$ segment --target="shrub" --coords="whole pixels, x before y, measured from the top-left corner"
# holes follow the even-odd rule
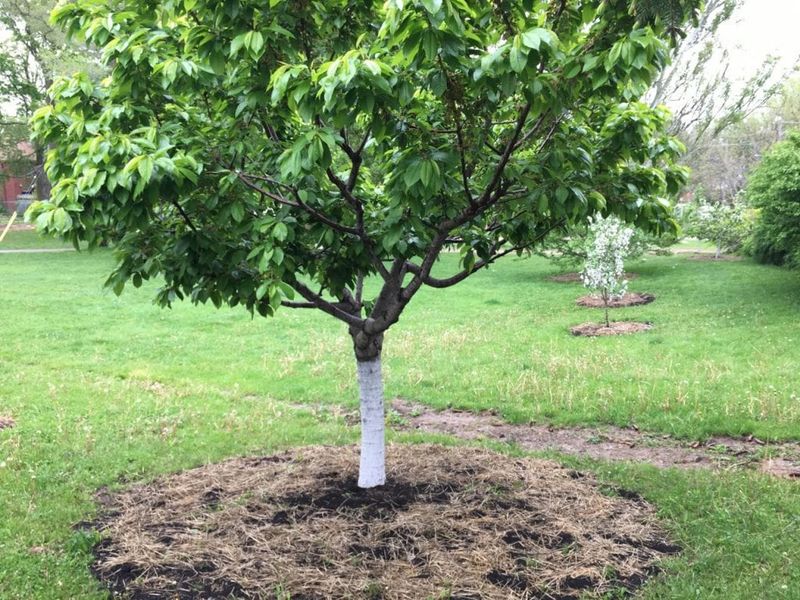
[[[761,262],[790,266],[795,268],[800,267],[800,131],[790,132],[786,139],[777,143],[769,150],[750,176],[746,190],[747,201],[758,211],[758,215],[749,248],[754,257]]]

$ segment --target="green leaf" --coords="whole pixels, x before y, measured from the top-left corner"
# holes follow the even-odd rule
[[[277,240],[281,242],[287,239],[288,233],[288,229],[286,225],[281,222],[275,223],[272,233],[272,237]]]
[[[423,5],[428,12],[432,15],[437,14],[441,8],[442,4],[442,0],[421,0]]]
[[[539,51],[542,45],[549,47],[553,47],[557,42],[558,38],[552,31],[542,28],[534,28],[527,31],[522,34],[522,42],[524,46],[534,50]]]
[[[520,73],[524,70],[527,65],[528,54],[527,50],[522,48],[521,41],[521,37],[516,36],[509,55],[510,65],[515,72]]]

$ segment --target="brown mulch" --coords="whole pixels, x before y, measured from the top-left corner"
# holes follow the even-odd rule
[[[420,431],[426,433],[451,435],[466,440],[494,440],[512,443],[527,451],[552,451],[600,460],[645,462],[660,468],[709,468],[713,469],[754,468],[774,476],[800,478],[800,442],[767,443],[752,436],[739,438],[720,436],[713,437],[703,442],[689,442],[677,440],[668,435],[643,432],[635,428],[603,427],[576,427],[558,428],[545,425],[508,423],[492,413],[477,413],[450,409],[438,411],[426,406],[395,398],[391,407],[402,420],[402,428]],[[763,459],[766,454],[774,458]]]
[[[13,428],[16,424],[15,420],[12,417],[0,415],[0,430]]]
[[[643,322],[623,321],[611,322],[609,327],[604,323],[585,323],[571,328],[570,331],[573,335],[578,336],[594,337],[603,336],[626,335],[646,331],[652,329],[652,324]]]
[[[427,445],[393,445],[388,448],[389,483],[380,489],[361,490],[356,487],[358,453],[355,447],[311,447],[271,457],[236,459],[183,472],[111,495],[103,491],[104,515],[97,524],[105,538],[96,548],[93,570],[110,589],[134,600],[237,598],[312,600],[353,598],[399,600],[448,597],[452,600],[498,600],[521,599],[575,600],[634,590],[658,569],[659,559],[679,551],[659,525],[653,508],[635,493],[603,487],[594,477],[545,460],[507,457],[484,449]]]
[[[610,308],[616,308],[636,306],[652,303],[655,299],[654,294],[644,293],[629,292],[620,297],[612,298],[607,306]],[[576,301],[577,305],[592,308],[604,308],[605,306],[602,297],[594,295],[588,295],[580,298]]]
[[[690,260],[718,262],[731,262],[742,261],[743,257],[735,255],[722,254],[718,258],[714,252],[698,252],[696,251],[691,253],[686,257]]]
[[[582,283],[581,277],[579,272],[569,272],[552,276],[548,278],[549,281],[561,283]],[[624,279],[631,281],[630,280],[638,279],[639,275],[635,273],[626,273],[624,275]]]

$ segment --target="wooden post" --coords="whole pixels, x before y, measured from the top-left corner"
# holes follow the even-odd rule
[[[8,231],[9,231],[15,220],[17,215],[17,214],[16,210],[11,216],[4,230],[0,236],[0,243],[3,241]]]

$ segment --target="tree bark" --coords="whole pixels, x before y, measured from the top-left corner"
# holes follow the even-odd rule
[[[383,397],[383,386],[381,370],[381,360],[380,356],[367,361],[357,360],[357,366],[360,395],[361,430],[361,448],[358,486],[362,488],[370,488],[385,485],[385,417]]]

